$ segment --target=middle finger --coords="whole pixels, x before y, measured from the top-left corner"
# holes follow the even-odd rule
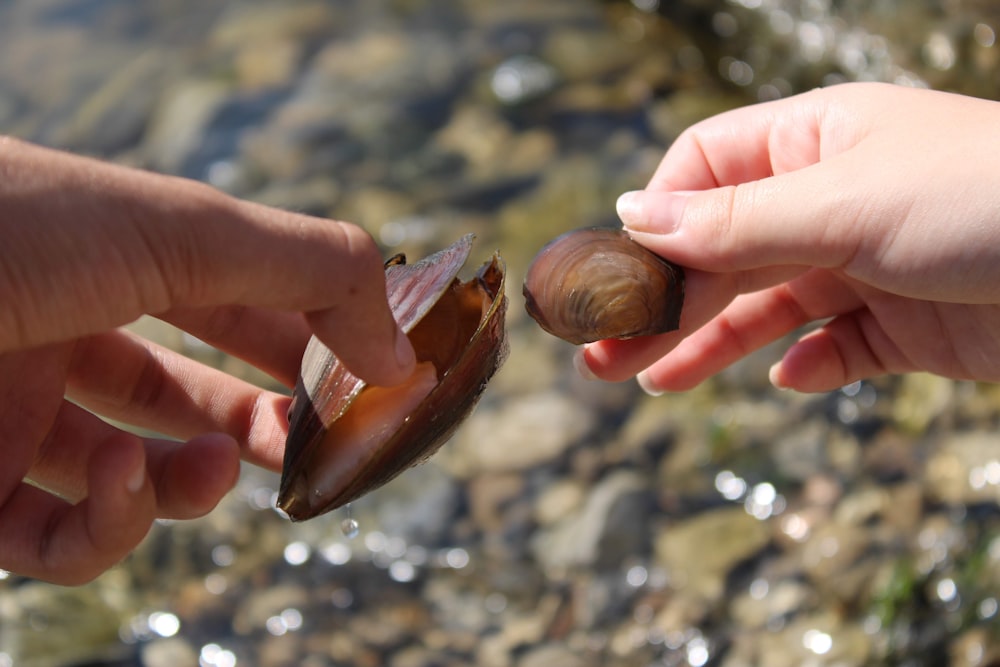
[[[239,443],[243,458],[249,462],[272,468],[279,466],[288,424],[285,416],[289,401],[288,397],[261,388],[150,342],[126,330],[113,330],[82,339],[76,345],[68,368],[67,396],[97,414],[173,437],[187,439],[203,433],[220,432],[230,435]]]
[[[161,314],[159,318],[195,336],[201,340],[249,363],[269,374],[283,384],[290,387],[294,385],[303,353],[311,332],[305,317],[300,312],[285,312],[245,306],[222,306],[211,308],[180,307]]]
[[[648,391],[682,391],[690,389],[751,353],[810,323],[856,310],[864,303],[849,283],[826,271],[814,270],[791,282],[758,292],[741,295],[721,313],[640,374],[640,383]]]
[[[581,353],[584,362],[594,375],[608,381],[622,381],[632,377],[669,352],[725,309],[738,294],[754,292],[786,281],[803,272],[802,267],[781,266],[734,273],[711,273],[686,268],[684,305],[679,329],[668,333],[622,340],[603,340],[586,346]]]

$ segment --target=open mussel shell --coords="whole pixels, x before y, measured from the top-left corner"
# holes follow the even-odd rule
[[[618,339],[663,333],[678,329],[684,295],[684,273],[682,268],[667,261],[632,240],[625,231],[609,228],[588,228],[568,232],[551,241],[538,253],[528,270],[523,288],[528,313],[546,331],[573,344],[582,344],[604,339]]]
[[[418,363],[414,374],[403,384],[392,387],[369,386],[348,371],[337,357],[314,337],[308,342],[289,414],[289,428],[277,505],[294,520],[306,520],[341,506],[390,481],[406,469],[429,458],[472,411],[487,384],[507,356],[505,266],[497,253],[466,283],[456,277],[470,253],[473,237],[470,233],[451,246],[410,266],[400,255],[386,263],[387,296],[395,318],[414,346]]]

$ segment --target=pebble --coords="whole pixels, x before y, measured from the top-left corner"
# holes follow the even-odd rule
[[[667,571],[675,584],[689,593],[711,601],[718,601],[725,592],[725,581],[735,566],[760,552],[770,541],[770,533],[767,524],[747,514],[742,508],[734,507],[708,511],[678,522],[656,535],[654,547],[657,563]]]
[[[193,78],[174,83],[164,91],[162,101],[152,119],[144,141],[144,150],[150,157],[150,165],[158,170],[173,173],[182,173],[188,162],[204,142],[208,141],[209,125],[231,94],[233,89],[225,82],[212,79]]]
[[[577,655],[561,644],[544,644],[529,651],[517,661],[517,667],[549,667],[556,664],[562,667],[589,667],[596,664]]]
[[[183,638],[167,638],[152,641],[143,645],[141,651],[141,661],[142,667],[199,667],[199,660],[197,651]]]
[[[651,496],[647,481],[638,474],[624,470],[611,473],[592,487],[579,511],[535,535],[532,545],[534,556],[546,569],[558,570],[571,567],[604,568],[619,564],[631,554],[644,552],[647,535],[643,527],[647,520]]]
[[[502,410],[485,410],[482,405],[475,418],[466,423],[453,440],[446,453],[444,464],[453,474],[466,477],[487,472],[519,471],[548,463],[554,463],[594,427],[595,415],[578,403],[554,390],[512,397],[505,402]]]
[[[549,526],[569,516],[581,507],[587,495],[587,488],[574,480],[558,480],[545,488],[538,497],[534,515],[537,522],[542,526]]]
[[[816,603],[817,597],[814,589],[805,583],[792,580],[780,580],[772,583],[762,578],[753,581],[744,593],[740,594],[733,602],[731,610],[733,618],[743,627],[748,629],[772,627],[776,624],[780,625],[783,619],[792,617],[801,610],[807,609]]]
[[[308,605],[310,597],[308,591],[304,586],[297,584],[288,584],[284,585],[274,585],[253,593],[244,600],[233,619],[233,627],[236,632],[243,633],[248,633],[267,629],[270,620],[278,617],[286,610],[293,609],[298,610]]]
[[[995,503],[1000,500],[1000,454],[994,434],[986,432],[958,433],[938,443],[926,464],[924,473],[929,497],[936,501],[954,505],[965,505],[986,502]]]

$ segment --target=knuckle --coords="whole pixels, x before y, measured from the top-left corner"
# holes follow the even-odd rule
[[[703,242],[706,248],[711,248],[721,261],[733,255],[740,247],[740,229],[746,216],[745,201],[742,186],[726,186],[717,190],[704,206],[686,208],[685,213],[691,212],[701,220],[685,221],[685,227],[701,230]]]
[[[248,312],[245,306],[234,305],[226,308],[216,308],[206,317],[204,330],[200,332],[201,336],[207,340],[225,340],[237,334],[245,324],[246,317]]]
[[[381,254],[373,238],[364,230],[354,225],[347,223],[338,223],[343,239],[343,247],[349,261],[359,269],[366,269],[371,270],[372,267],[381,267],[382,263]]]

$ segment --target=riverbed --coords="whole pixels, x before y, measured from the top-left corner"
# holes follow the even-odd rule
[[[273,508],[278,476],[247,465],[235,490],[204,520],[158,523],[130,559],[85,587],[61,588],[0,572],[0,667],[139,666],[575,667],[973,665],[1000,664],[997,615],[1000,604],[1000,387],[916,375],[861,382],[821,396],[779,392],[767,383],[767,370],[783,349],[773,345],[688,393],[649,398],[634,385],[584,382],[571,367],[572,347],[545,335],[524,314],[519,287],[529,260],[545,241],[573,227],[617,224],[613,203],[621,192],[642,187],[668,146],[686,126],[720,111],[845,81],[875,80],[994,96],[1000,76],[995,35],[1000,17],[989,3],[842,3],[767,0],[660,2],[421,0],[273,0],[203,1],[13,0],[0,5],[0,133],[156,171],[198,179],[242,198],[356,223],[368,230],[386,251],[419,258],[472,231],[478,237],[469,270],[500,249],[509,267],[511,356],[469,421],[436,457],[351,506],[361,531],[353,539],[341,532],[342,512],[294,525]],[[274,389],[275,380],[151,318],[131,327],[190,356]]]

